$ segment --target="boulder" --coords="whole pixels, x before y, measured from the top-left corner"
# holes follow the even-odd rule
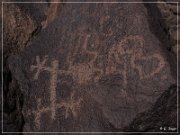
[[[17,81],[23,94],[24,101],[23,106],[24,125],[23,132],[112,132],[116,131],[120,132],[131,123],[136,116],[141,113],[149,110],[164,91],[172,85],[176,83],[176,78],[174,75],[175,69],[172,65],[170,60],[171,56],[163,47],[162,43],[154,34],[151,29],[149,20],[154,18],[148,15],[146,7],[142,4],[91,4],[73,4],[67,3],[54,21],[44,29],[33,39],[31,44],[27,47],[18,55],[11,56],[8,60],[10,70]]]

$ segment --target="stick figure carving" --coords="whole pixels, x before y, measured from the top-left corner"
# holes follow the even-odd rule
[[[38,56],[36,56],[36,60],[37,64],[31,66],[31,71],[37,70],[34,76],[34,79],[37,80],[41,72],[46,71],[50,73],[50,88],[49,86],[50,94],[50,106],[44,107],[42,107],[41,99],[39,97],[37,100],[37,110],[31,110],[29,114],[32,114],[32,112],[35,116],[35,123],[37,128],[39,129],[40,127],[40,118],[42,114],[42,113],[51,112],[51,116],[50,116],[52,120],[55,120],[56,112],[56,110],[63,107],[66,108],[65,114],[65,118],[68,118],[70,111],[72,112],[74,118],[75,117],[77,116],[77,112],[76,111],[80,108],[80,104],[82,100],[82,98],[76,101],[74,98],[74,93],[70,95],[70,100],[65,100],[61,102],[57,103],[56,91],[58,80],[58,75],[62,74],[63,73],[70,73],[62,70],[59,70],[59,62],[56,60],[52,61],[51,63],[51,67],[46,66],[47,56],[44,57],[42,61],[40,61],[40,57]]]
[[[39,56],[36,56],[36,59],[37,65],[32,65],[31,68],[32,71],[36,69],[37,69],[37,71],[34,77],[35,80],[37,80],[39,76],[40,72],[45,71],[51,72],[50,73],[50,96],[51,110],[52,114],[51,112],[51,118],[54,119],[55,119],[55,113],[56,107],[55,109],[56,99],[56,91],[58,75],[59,69],[58,70],[59,64],[57,60],[55,60],[52,62],[52,66],[51,68],[49,67],[45,67],[45,64],[47,60],[47,56],[46,55],[42,61],[41,63]]]
[[[34,77],[35,80],[37,80],[41,72],[46,72],[50,73],[50,85],[49,89],[50,95],[50,105],[46,107],[43,107],[40,99],[37,100],[37,110],[32,110],[29,112],[34,114],[35,118],[36,127],[40,129],[40,120],[41,114],[46,112],[50,112],[52,121],[53,120],[55,120],[56,113],[57,109],[62,108],[66,109],[65,110],[65,118],[68,118],[72,113],[73,117],[77,117],[77,112],[79,111],[80,105],[82,101],[82,98],[78,99],[79,100],[75,99],[75,93],[71,93],[69,99],[63,100],[62,101],[58,103],[57,101],[56,92],[58,80],[58,76],[62,74],[72,75],[73,79],[77,79],[79,84],[82,84],[88,82],[90,78],[91,79],[93,73],[99,71],[100,73],[99,77],[97,79],[104,75],[104,74],[108,75],[110,74],[117,73],[122,74],[124,83],[125,90],[128,83],[127,72],[127,65],[128,57],[130,58],[129,62],[131,66],[133,69],[138,71],[139,77],[142,81],[142,79],[147,79],[153,76],[161,71],[165,65],[166,64],[164,59],[163,58],[160,54],[155,54],[145,57],[143,51],[144,40],[142,36],[130,36],[126,37],[122,40],[121,40],[119,44],[115,45],[109,50],[106,70],[105,74],[101,69],[96,68],[93,64],[94,62],[98,57],[99,52],[93,51],[89,51],[87,48],[88,38],[89,40],[90,35],[87,35],[83,43],[82,50],[89,54],[93,55],[94,56],[92,60],[88,63],[79,63],[76,65],[70,64],[69,68],[66,70],[60,70],[59,67],[59,62],[58,60],[54,60],[51,62],[51,66],[46,66],[46,63],[49,57],[45,56],[41,61],[39,56],[36,56],[36,65],[32,65],[31,67],[31,71],[37,70],[36,71]],[[147,74],[143,72],[143,66],[136,63],[136,61],[141,60],[151,60],[154,59],[158,60],[158,64],[156,68],[154,70]],[[122,70],[117,69],[116,65],[112,64],[112,59],[116,59],[114,60],[118,63],[116,64],[122,64],[125,68]],[[137,44],[136,45],[132,44],[134,45],[128,47],[128,41],[132,41]],[[125,61],[124,63],[123,59],[123,56]],[[70,59],[69,57],[69,61],[71,61]]]

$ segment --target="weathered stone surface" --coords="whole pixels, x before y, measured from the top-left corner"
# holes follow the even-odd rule
[[[24,127],[24,132],[47,131],[51,132],[56,131],[79,131],[77,132],[88,131],[100,132],[107,131],[121,131],[132,122],[135,117],[140,113],[149,110],[160,95],[169,87],[176,82],[175,77],[172,72],[175,71],[166,57],[170,57],[166,51],[162,48],[161,43],[150,30],[147,11],[143,4],[66,4],[57,19],[37,36],[32,42],[31,46],[27,47],[19,56],[14,56],[9,58],[9,66],[12,73],[18,82],[23,93],[24,98],[23,111],[25,124]]]
[[[37,4],[35,3],[4,3],[3,6],[3,31],[4,39],[3,48],[4,56],[5,58],[12,54],[16,54],[23,50],[28,44],[32,38],[40,32],[41,28],[46,28],[56,17],[62,8],[62,4],[58,3],[60,4],[42,3]],[[56,1],[58,2],[61,0],[53,0],[48,2],[52,2]],[[47,2],[49,1],[43,0],[39,1],[40,2]],[[20,2],[20,1],[16,1],[16,2]],[[30,1],[28,2],[32,2],[34,1]],[[26,2],[24,1],[22,1],[22,2]],[[11,0],[9,1],[12,2]]]
[[[14,54],[19,54],[19,52],[23,51],[23,49],[27,47],[32,38],[36,36],[40,31],[41,27],[46,28],[42,25],[48,26],[53,20],[57,15],[57,9],[59,12],[59,8],[60,4],[56,4],[56,6],[51,6],[52,4],[45,3],[37,4],[7,3],[3,3],[3,74],[3,112],[1,109],[1,113],[3,113],[3,130],[2,128],[1,131],[6,132],[21,132],[24,122],[22,113],[22,109],[23,97],[17,81],[12,75],[10,70],[9,69],[7,62],[8,57]],[[2,100],[0,100],[0,104],[2,104]],[[54,15],[52,17],[48,17],[52,15],[50,14]],[[2,48],[1,47],[0,52],[2,52]],[[13,1],[11,0],[7,0],[11,2]],[[1,30],[0,34],[1,32],[2,34],[2,29]],[[19,0],[16,2],[20,2]],[[43,21],[45,22],[43,25]],[[0,85],[2,87],[1,82]],[[0,94],[2,98],[1,92]],[[0,129],[2,126],[1,124]],[[44,1],[46,0],[41,0]],[[60,0],[55,0],[58,1]],[[2,9],[2,4],[1,7]],[[2,22],[2,17],[1,20]],[[1,35],[0,38],[1,40]],[[1,58],[0,61],[2,60]],[[2,125],[2,120],[1,123]],[[2,27],[1,24],[0,25]]]
[[[177,3],[160,3],[158,4],[157,5],[157,6],[159,10],[161,13],[162,17],[159,19],[161,19],[161,23],[163,22],[165,24],[164,31],[165,29],[168,37],[169,37],[173,44],[171,45],[173,46],[170,46],[173,51],[177,54],[177,47],[179,44],[177,46],[177,31],[180,32],[179,26],[177,29],[177,18],[178,20],[178,25],[180,22],[180,11],[177,11],[177,9],[180,9],[180,7],[179,3],[177,8]],[[169,2],[174,2],[172,1],[164,0],[162,1]],[[177,1],[173,1],[176,2],[180,2],[179,0],[175,0]]]
[[[145,132],[155,132],[159,130],[162,132],[177,132],[177,87],[175,86],[171,86],[170,88],[163,93],[152,108],[152,109],[142,113],[137,116],[133,121],[124,131],[128,131]]]
[[[9,4],[5,3],[4,5],[3,3],[3,39],[4,37],[3,50],[4,56],[5,58],[12,53],[16,53],[23,50],[27,45],[28,41],[31,39],[33,31],[35,31],[37,27],[36,22],[28,15],[21,11],[21,9],[15,4]]]

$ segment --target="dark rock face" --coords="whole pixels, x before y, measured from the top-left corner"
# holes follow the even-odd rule
[[[3,48],[4,58],[8,57],[10,53],[11,54],[14,54],[24,49],[29,41],[33,32],[37,27],[36,22],[28,15],[21,11],[21,10],[17,5],[13,4],[3,4],[3,33],[4,43]]]
[[[163,29],[160,34],[164,34],[164,26],[159,23],[160,20],[155,9],[156,5],[146,6],[142,4],[41,4],[12,4],[4,6],[4,47],[4,69],[3,73],[4,79],[4,116],[4,132],[34,132],[38,131],[49,132],[77,131],[80,132],[86,131],[91,132],[105,132],[134,131],[147,132],[152,131],[156,132],[161,131],[165,132],[164,127],[173,129],[167,131],[172,132],[177,132],[176,124],[177,112],[176,86],[171,85],[176,83],[176,69],[174,59],[170,52],[166,51],[166,45],[169,44],[167,35],[163,37],[164,41],[160,40],[158,34],[153,33],[153,29],[159,30],[159,26]]]
[[[5,58],[9,57],[9,55],[16,54],[18,53],[28,46],[32,38],[36,36],[40,31],[43,28],[47,27],[52,20],[58,15],[57,11],[61,12],[60,11],[61,8],[60,8],[62,4],[56,4],[56,6],[51,6],[51,4],[45,3],[41,3],[37,4],[33,3],[25,3],[27,4],[19,3],[4,3],[3,6],[3,27],[4,43],[3,47],[4,57]],[[42,0],[42,2],[47,2],[46,0]],[[34,1],[29,1],[32,2]]]
[[[57,11],[57,7],[59,7],[59,4],[56,4],[56,8],[52,7],[50,3],[44,4],[28,4],[4,3],[3,6],[3,72],[3,127],[3,131],[6,132],[21,132],[23,127],[24,123],[22,112],[23,98],[22,93],[19,87],[19,84],[16,79],[12,74],[7,63],[8,56],[9,57],[13,55],[18,54],[23,50],[23,49],[27,47],[32,39],[34,37],[39,33],[42,27],[44,28],[43,23],[44,20],[46,25],[50,24],[46,22],[51,22],[55,17],[48,19],[50,15],[48,14],[55,14]],[[50,10],[47,14],[44,12]],[[1,87],[2,85],[2,84],[0,84]],[[2,23],[2,18],[1,21]],[[2,29],[1,32],[2,34]],[[0,102],[1,103],[2,99]],[[2,127],[1,125],[0,128]]]
[[[177,3],[160,3],[162,4],[158,4],[157,6],[160,11],[162,15],[162,17],[166,26],[167,27],[165,27],[169,34],[170,35],[168,35],[171,40],[173,43],[172,49],[176,54],[177,52],[177,21],[178,18],[178,25],[180,22],[180,18],[178,17],[176,16],[180,16],[180,11],[177,11]],[[180,9],[180,5],[178,3],[178,9]],[[179,0],[175,1],[173,2],[180,2]],[[169,0],[164,0],[162,1],[169,2],[167,1]],[[178,31],[180,32],[180,30],[178,27]],[[170,2],[172,2],[172,1],[168,1]]]
[[[146,9],[143,4],[66,4],[57,19],[45,29],[33,40],[31,45],[24,50],[19,56],[10,57],[8,61],[11,72],[18,82],[23,93],[24,98],[23,113],[25,125],[23,130],[24,132],[47,131],[51,132],[55,131],[64,132],[70,131],[87,132],[123,131],[124,127],[127,127],[139,113],[149,110],[160,95],[169,87],[176,82],[171,72],[170,62],[167,60],[168,54],[162,51],[162,48],[158,45],[162,43],[153,35],[149,28],[148,15]]]
[[[125,129],[125,131],[129,131],[146,132],[153,132],[159,130],[163,132],[172,131],[177,131],[177,119],[174,118],[177,118],[177,87],[175,86],[171,86],[170,88],[163,93],[152,108],[152,109],[146,112],[139,114],[133,121],[130,125],[130,126]]]

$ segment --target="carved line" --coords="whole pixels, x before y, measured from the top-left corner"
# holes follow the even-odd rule
[[[77,117],[77,112],[75,111],[79,110],[80,106],[81,101],[82,103],[82,98],[81,98],[76,101],[74,98],[74,93],[72,93],[70,97],[71,98],[69,98],[66,100],[64,100],[59,103],[56,103],[55,101],[54,106],[55,110],[53,111],[55,111],[60,108],[64,107],[65,109],[65,118],[67,119],[69,116],[70,112],[72,113],[73,117]],[[34,114],[35,116],[35,124],[38,129],[40,128],[40,122],[41,114],[44,113],[48,112],[49,110],[52,114],[52,106],[44,107],[42,107],[41,99],[37,99],[37,110],[33,110],[33,112],[31,109],[31,112],[28,112],[28,115]]]
[[[164,60],[162,56],[158,54],[154,54],[150,56],[144,57],[143,56],[143,52],[142,48],[144,43],[144,39],[140,36],[129,36],[124,39],[117,45],[112,47],[109,53],[109,63],[111,63],[112,56],[114,56],[117,62],[122,62],[122,56],[127,54],[131,55],[130,63],[134,69],[137,69],[140,77],[140,79],[147,79],[158,73],[162,70],[165,65],[165,64]],[[136,62],[134,61],[139,60],[144,60],[151,59],[154,58],[158,60],[159,62],[159,63],[156,69],[151,73],[146,75],[143,71],[142,69],[143,67],[134,63]],[[107,68],[109,69],[109,72],[107,73],[112,73],[116,72],[121,73],[124,77],[124,83],[127,84],[127,76],[126,65],[124,65],[124,70],[122,71],[117,71],[117,69],[116,68],[111,66]],[[125,50],[123,47],[127,44],[128,40],[133,40],[140,43],[138,47],[139,48],[137,48],[130,50]],[[122,64],[124,64],[123,62]]]
[[[143,69],[142,71],[142,66],[139,66],[135,64],[135,58],[132,58],[131,63],[134,69],[137,69],[139,73],[140,79],[147,79],[153,76],[161,71],[165,65],[165,63],[164,59],[161,55],[157,54],[154,54],[154,55],[146,57],[147,58],[139,57],[138,61],[139,60],[147,60],[155,58],[159,61],[158,64],[157,68],[152,72],[149,74],[145,74],[143,71],[142,73]]]
[[[45,56],[41,63],[39,56],[36,56],[36,59],[37,65],[33,65],[32,64],[31,69],[33,72],[36,68],[38,70],[37,71],[34,76],[34,80],[38,79],[40,72],[45,71],[51,72],[50,73],[50,107],[42,108],[40,110],[41,102],[42,101],[38,101],[38,107],[37,105],[38,111],[32,111],[36,116],[35,120],[36,122],[36,126],[39,127],[40,125],[40,119],[41,113],[49,111],[51,111],[51,118],[55,120],[56,110],[58,108],[65,107],[65,117],[67,118],[69,115],[69,111],[71,111],[73,115],[73,116],[77,117],[76,109],[79,108],[82,99],[79,99],[76,103],[74,99],[73,101],[74,94],[72,94],[69,100],[70,101],[63,101],[60,103],[56,103],[56,89],[58,81],[58,75],[61,74],[70,74],[77,79],[83,75],[85,75],[84,71],[88,71],[90,73],[79,83],[83,83],[89,79],[94,72],[99,71],[100,71],[101,76],[103,74],[103,70],[94,67],[93,64],[97,58],[98,57],[98,53],[94,51],[88,51],[87,48],[88,38],[89,40],[90,35],[86,35],[82,48],[82,51],[86,52],[86,53],[94,55],[94,58],[87,64],[80,64],[73,66],[70,64],[68,71],[63,70],[59,70],[59,64],[57,60],[52,61],[52,67],[45,67],[45,64],[47,60],[47,56]],[[108,55],[108,65],[110,65],[112,57],[113,56],[114,56],[116,61],[121,62],[122,62],[120,56],[126,55],[127,54],[131,55],[130,63],[134,69],[138,70],[140,78],[141,79],[146,79],[160,72],[165,65],[165,64],[164,60],[162,56],[158,54],[155,54],[146,58],[143,57],[143,53],[141,49],[142,49],[144,43],[144,39],[140,36],[129,36],[125,38],[119,43],[119,44],[112,47]],[[151,73],[147,75],[142,72],[142,66],[134,64],[136,60],[138,60],[153,59],[151,58],[155,58],[159,60],[159,63],[158,68]],[[110,74],[115,72],[118,73],[122,74],[124,79],[124,86],[126,89],[127,83],[127,67],[125,63],[124,68],[124,70],[120,71],[117,70],[116,67],[112,66],[107,66],[108,70],[106,70],[106,74]],[[130,40],[138,41],[140,43],[138,47],[134,49],[130,50],[125,50],[127,49],[123,48]],[[74,49],[77,51],[80,46],[80,45]],[[82,72],[81,74],[79,73]]]
[[[37,64],[36,66],[34,65],[31,66],[31,71],[35,70],[36,68],[37,70],[37,71],[34,77],[35,80],[37,80],[39,75],[42,70],[47,70],[49,69],[45,69],[44,66],[47,60],[47,56],[45,56],[43,61],[41,63],[40,60],[39,56],[36,56],[36,60]]]
[[[55,111],[56,107],[55,109],[56,99],[56,90],[57,84],[58,74],[58,70],[59,64],[57,60],[56,60],[52,62],[52,71],[50,77],[51,75],[50,82],[50,96],[51,110],[51,118],[54,119],[55,119]]]

